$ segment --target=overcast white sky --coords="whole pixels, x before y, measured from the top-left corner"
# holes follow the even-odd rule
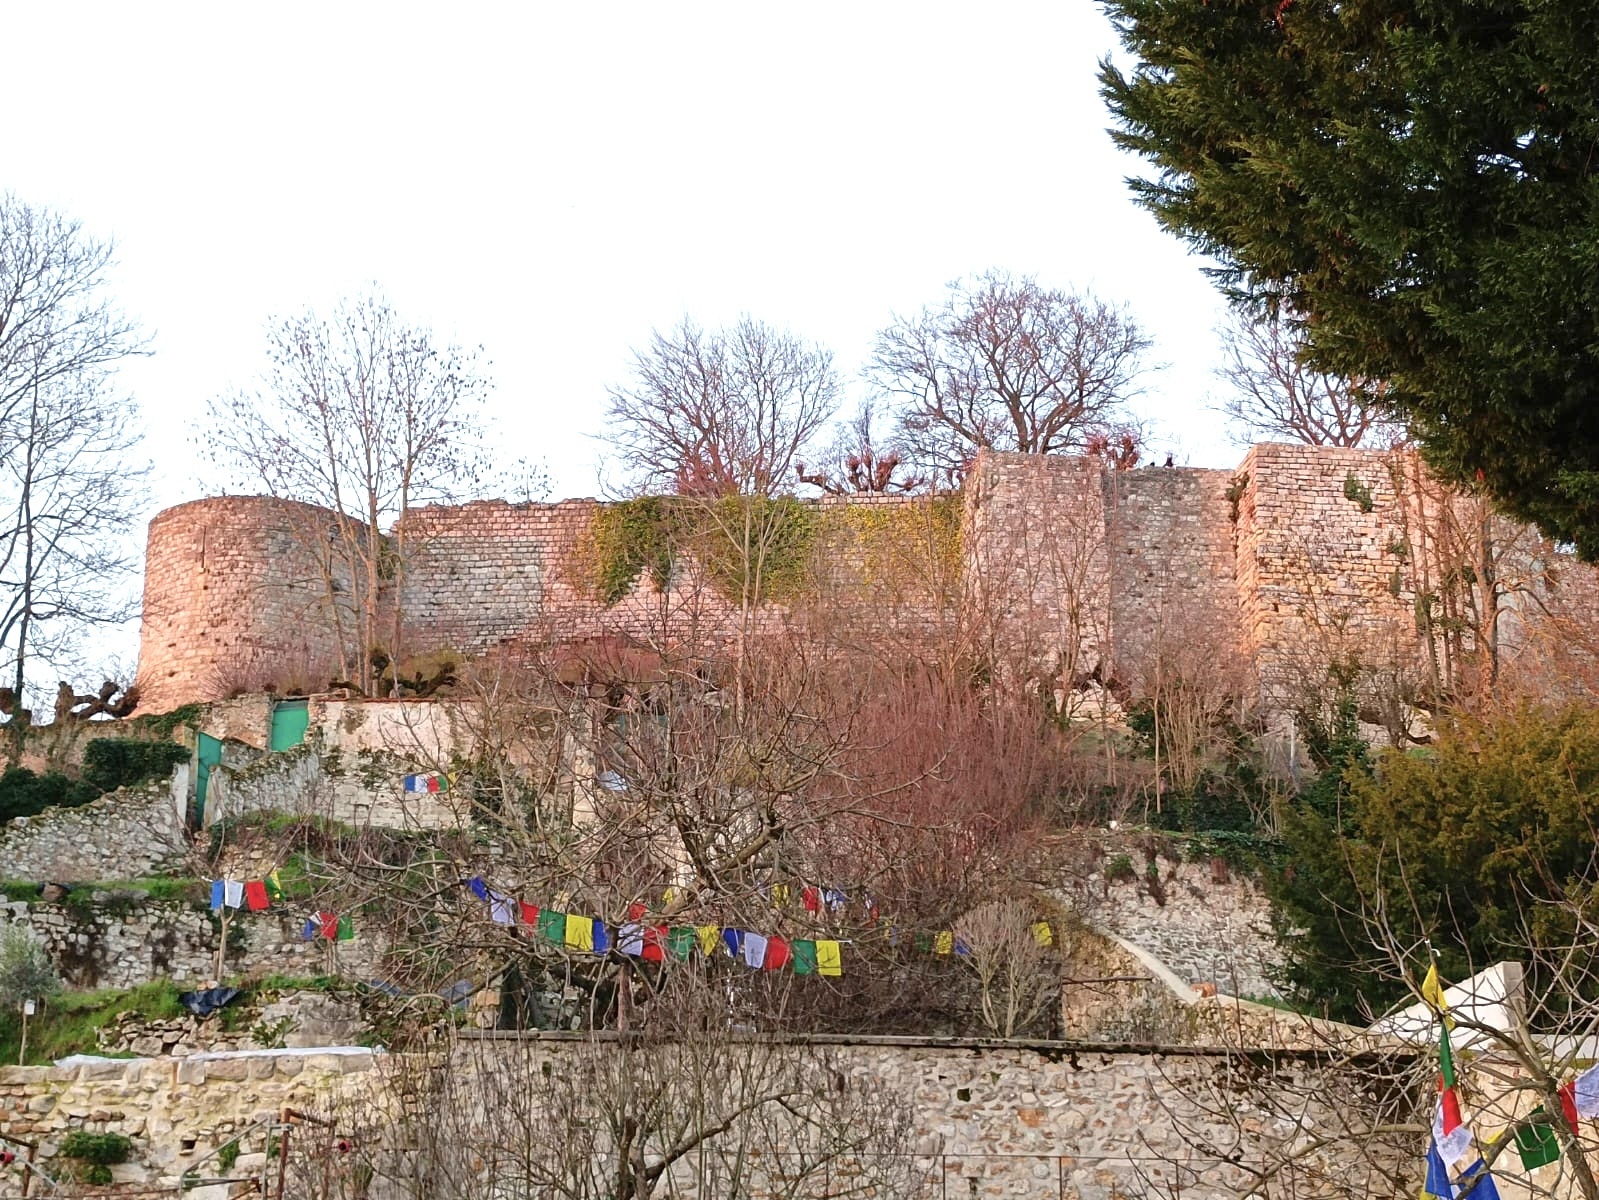
[[[159,473],[153,508],[205,494],[205,470],[188,441],[211,395],[251,380],[261,363],[266,319],[379,282],[406,316],[488,351],[508,450],[548,461],[554,497],[594,494],[604,387],[624,375],[629,348],[686,313],[711,325],[747,312],[828,344],[851,375],[889,315],[935,300],[947,279],[996,265],[1127,302],[1155,337],[1163,371],[1143,408],[1160,430],[1150,449],[1198,465],[1233,465],[1240,456],[1204,404],[1221,306],[1197,262],[1130,201],[1122,177],[1137,166],[1112,149],[1094,71],[1114,36],[1095,3],[849,4],[365,5],[12,5],[8,12],[0,187],[67,210],[120,245],[114,290],[154,337],[154,356],[127,371],[145,412]]]

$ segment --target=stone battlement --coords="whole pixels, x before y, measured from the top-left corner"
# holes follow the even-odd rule
[[[1599,593],[1594,574],[1525,528],[1488,513],[1480,501],[1438,487],[1410,453],[1264,444],[1252,448],[1235,471],[1160,467],[1111,472],[1094,459],[984,453],[961,494],[957,579],[940,580],[917,568],[890,576],[856,534],[885,514],[923,512],[925,497],[815,501],[816,510],[852,518],[832,524],[850,544],[825,548],[831,621],[859,618],[864,628],[938,634],[941,615],[961,606],[990,616],[1016,654],[1046,665],[1064,688],[1089,677],[1115,678],[1136,688],[1186,654],[1229,672],[1271,712],[1291,709],[1305,681],[1345,648],[1423,673],[1460,671],[1488,650],[1500,661],[1543,653],[1560,638],[1560,622],[1592,617]],[[333,513],[263,496],[193,501],[162,512],[150,523],[139,678],[147,709],[158,711],[235,692],[252,666],[325,677],[339,638],[327,604],[323,556]],[[659,590],[646,571],[610,605],[585,583],[581,563],[603,505],[591,499],[532,504],[487,501],[410,510],[394,532],[405,544],[406,572],[394,588],[409,652],[445,647],[475,655],[509,643],[616,635],[652,641],[666,620],[700,629],[731,628],[738,608],[691,571]],[[766,605],[766,621],[803,622],[803,604]],[[1435,692],[1459,685],[1459,679],[1433,678]]]

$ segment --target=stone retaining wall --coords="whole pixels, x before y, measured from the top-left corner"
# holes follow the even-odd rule
[[[181,901],[155,901],[101,892],[89,904],[0,903],[0,925],[25,924],[42,940],[68,987],[75,990],[137,986],[154,980],[169,979],[184,988],[215,978],[220,923],[212,912]],[[306,912],[286,906],[259,914],[241,910],[229,919],[229,951],[224,964],[224,975],[341,975],[356,979],[371,976],[382,950],[376,939],[365,935],[348,942],[304,941],[300,935]]]
[[[926,1196],[1075,1197],[1096,1200],[1145,1194],[1180,1194],[1193,1200],[1236,1195],[1246,1177],[1238,1167],[1197,1152],[1177,1123],[1179,1118],[1205,1128],[1207,1118],[1184,1097],[1228,1078],[1228,1061],[1218,1054],[1114,1050],[1069,1043],[995,1044],[866,1038],[815,1042],[797,1052],[825,1055],[840,1088],[865,1079],[897,1093],[913,1111],[913,1152],[927,1172]],[[62,1135],[76,1128],[121,1132],[134,1140],[134,1160],[117,1172],[125,1180],[172,1181],[200,1156],[257,1121],[270,1121],[285,1105],[326,1113],[337,1094],[377,1082],[371,1054],[307,1052],[172,1060],[90,1061],[50,1068],[0,1068],[0,1132],[38,1142],[47,1170]],[[590,1052],[578,1041],[557,1035],[490,1050],[505,1055],[529,1053],[556,1072],[571,1055]],[[1263,1142],[1282,1135],[1262,1112],[1260,1121],[1244,1120],[1236,1153],[1247,1164],[1261,1160]],[[1274,1078],[1301,1086],[1325,1069],[1315,1057],[1287,1056],[1276,1061]],[[244,1145],[247,1156],[265,1149],[265,1130]]]
[[[181,870],[188,857],[190,846],[185,824],[189,775],[188,764],[179,764],[170,782],[114,791],[78,808],[55,807],[30,817],[15,818],[0,829],[0,878],[68,882],[143,878]]]

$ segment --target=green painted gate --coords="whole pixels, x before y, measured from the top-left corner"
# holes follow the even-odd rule
[[[203,827],[206,795],[211,770],[221,764],[222,756],[222,741],[203,732],[198,734],[197,763],[195,798],[195,818],[197,826]]]
[[[269,751],[278,752],[290,749],[301,744],[307,731],[309,722],[308,701],[304,699],[280,701],[275,704],[272,713],[269,743]]]

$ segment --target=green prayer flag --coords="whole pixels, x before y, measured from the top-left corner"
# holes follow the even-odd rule
[[[683,960],[688,958],[696,943],[696,935],[694,929],[689,926],[680,926],[671,928],[667,941],[667,947],[672,957]]]
[[[1515,1138],[1518,1152],[1524,1169],[1531,1170],[1557,1161],[1560,1156],[1559,1143],[1553,1127],[1543,1107],[1539,1106],[1529,1116],[1527,1123],[1516,1130]]]
[[[1442,1087],[1446,1089],[1456,1087],[1456,1076],[1449,1037],[1447,1020],[1440,1020],[1440,1026],[1441,1034],[1440,1038],[1439,1057],[1440,1074],[1442,1078]]]
[[[353,940],[355,936],[352,918],[346,915],[338,918],[336,934],[336,941],[346,941]]]
[[[814,940],[794,940],[790,947],[793,970],[795,975],[814,975],[817,971],[817,959],[816,944]]]
[[[538,925],[538,931],[541,936],[557,944],[564,944],[567,914],[542,907],[539,912]]]
[[[280,902],[284,900],[284,895],[279,877],[278,870],[274,869],[267,877],[265,881],[267,893],[271,900]]]
[[[931,934],[924,932],[918,932],[914,935],[913,942],[914,949],[919,952],[930,953],[933,947],[933,940]]]

